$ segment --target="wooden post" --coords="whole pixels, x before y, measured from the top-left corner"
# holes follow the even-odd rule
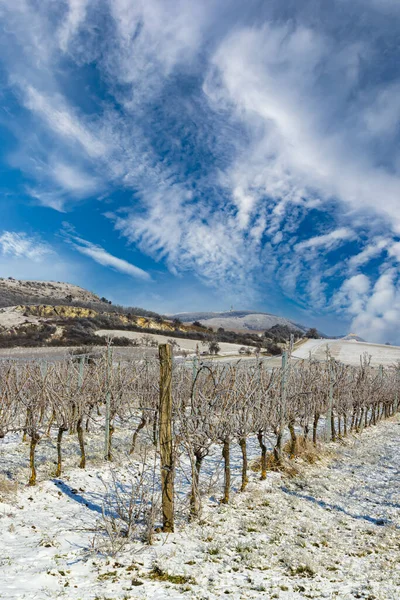
[[[107,348],[107,361],[106,372],[107,384],[106,399],[105,412],[106,410],[105,419],[105,439],[104,456],[105,460],[111,460],[110,437],[110,404],[111,400],[110,383],[110,372],[112,360],[111,345],[109,344]]]
[[[230,457],[230,443],[229,439],[224,439],[223,444],[222,454],[224,461],[224,494],[221,503],[225,504],[229,503],[230,493],[231,478]]]
[[[289,357],[291,357],[293,351],[294,343],[294,334],[292,333],[290,334],[289,347]]]
[[[159,425],[159,437],[161,461],[162,512],[163,514],[163,532],[174,532],[174,462],[172,432],[172,348],[170,344],[163,344],[159,346],[160,372],[160,402]]]
[[[78,383],[78,387],[81,388],[83,384],[84,370],[85,357],[83,354],[79,359],[79,370]]]
[[[333,429],[332,425],[333,425],[332,421],[333,417],[333,374],[332,369],[331,358],[328,353],[327,359],[328,363],[329,377],[329,398],[328,411],[326,416],[325,429],[325,436],[326,442],[330,442],[333,438]]]
[[[288,356],[286,350],[282,354],[281,379],[281,395],[280,402],[279,427],[278,431],[276,444],[274,448],[274,456],[277,463],[280,464],[282,459],[282,451],[283,435],[285,423],[286,409],[286,389],[287,367],[287,360]]]
[[[198,358],[196,354],[193,359],[193,372],[192,370],[193,376],[192,375],[193,381],[196,379],[196,378],[198,370]]]

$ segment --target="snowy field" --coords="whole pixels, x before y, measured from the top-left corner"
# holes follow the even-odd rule
[[[331,445],[334,453],[317,465],[302,467],[298,476],[290,479],[271,473],[265,482],[258,481],[258,474],[253,474],[247,492],[234,494],[230,506],[219,505],[211,496],[199,523],[181,526],[175,534],[156,534],[153,546],[144,546],[138,542],[126,546],[115,557],[105,556],[101,527],[105,488],[103,481],[109,480],[110,469],[100,458],[97,446],[89,443],[89,468],[84,471],[70,466],[61,478],[53,480],[47,454],[55,449],[49,443],[39,451],[39,485],[32,489],[19,484],[18,489],[8,477],[12,472],[26,479],[28,447],[12,437],[0,442],[0,582],[0,598],[38,600],[64,598],[74,600],[184,599],[211,600],[228,597],[235,599],[278,598],[284,600],[306,598],[398,600],[400,585],[400,503],[398,486],[400,466],[400,424],[397,418],[382,423],[341,444]],[[116,461],[120,480],[128,477],[121,454]],[[66,450],[69,465],[76,460],[76,451]],[[253,457],[256,451],[255,446],[249,450]],[[235,450],[233,460],[239,466]]]
[[[325,360],[327,347],[335,359],[343,363],[355,366],[360,366],[360,357],[365,353],[371,356],[371,365],[376,366],[380,365],[387,366],[396,364],[400,359],[400,347],[358,342],[352,340],[318,339],[310,339],[294,350],[293,357],[305,359],[308,358],[311,352],[312,357],[318,360]]]
[[[201,352],[208,350],[208,343],[204,347],[199,340],[195,340],[169,336],[165,336],[157,334],[145,334],[142,332],[137,332],[121,330],[99,330],[95,332],[95,334],[102,337],[125,337],[129,339],[142,339],[144,335],[154,340],[159,344],[163,344],[167,343],[168,339],[174,340],[178,345],[182,349],[192,353],[196,352],[196,347],[198,346]],[[237,355],[240,349],[244,345],[222,342],[218,342],[220,349],[219,355],[223,356],[232,355]],[[250,349],[254,351],[254,347]]]

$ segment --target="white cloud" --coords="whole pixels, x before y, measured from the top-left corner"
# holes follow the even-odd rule
[[[104,187],[103,182],[97,177],[89,174],[74,165],[63,162],[51,162],[48,164],[40,165],[40,169],[34,166],[34,160],[31,169],[37,176],[37,184],[34,186],[27,186],[26,190],[30,196],[36,199],[41,205],[49,207],[60,212],[66,212],[66,208],[77,201],[84,199],[101,191]]]
[[[372,259],[378,257],[388,247],[389,241],[385,239],[375,239],[368,243],[365,247],[361,252],[353,256],[349,259],[348,263],[350,270],[354,270],[368,263]]]
[[[87,7],[90,1],[91,0],[68,0],[68,10],[67,15],[59,29],[59,40],[60,48],[65,52],[67,49],[70,41],[78,30],[80,26],[85,20]]]
[[[340,228],[326,234],[310,238],[295,245],[295,250],[314,249],[322,247],[327,251],[331,250],[340,245],[344,241],[354,239],[355,233],[351,229],[347,228]]]
[[[27,258],[33,261],[39,262],[45,256],[53,253],[53,251],[49,245],[33,237],[28,236],[26,233],[20,233],[8,231],[4,231],[0,236],[0,248],[2,256],[9,256],[15,258]]]
[[[379,239],[374,213],[385,226],[385,241],[399,228],[400,154],[396,144],[381,148],[393,139],[398,110],[398,85],[369,77],[377,52],[371,40],[373,27],[364,26],[369,35],[342,26],[345,4],[336,14],[338,0],[330,4],[329,18],[319,22],[312,2],[292,3],[294,19],[283,19],[284,1],[266,2],[260,14],[241,2],[179,0],[175,2],[115,0],[95,4],[89,0],[67,0],[61,4],[45,0],[34,5],[20,0],[1,10],[13,39],[2,47],[9,58],[10,81],[29,114],[29,126],[16,135],[26,150],[18,154],[19,166],[38,182],[28,187],[40,203],[62,211],[81,198],[111,187],[134,193],[128,207],[113,217],[116,227],[144,252],[165,261],[173,273],[191,271],[216,287],[232,286],[252,298],[259,284],[269,283],[267,295],[279,286],[299,303],[325,308],[330,293],[330,279],[348,277],[385,249],[393,262],[400,252],[396,245]],[[66,51],[70,67],[95,64],[104,96],[98,97],[90,82],[79,90],[64,68]],[[101,247],[83,241],[79,251],[102,264],[138,277],[137,267],[110,255]],[[367,240],[359,254],[333,267],[325,262],[325,254],[347,240]],[[308,231],[298,228],[307,213],[315,209],[330,215],[322,224],[315,217]],[[185,157],[198,151],[202,172],[196,179],[185,163]],[[390,0],[371,0],[363,12],[363,23],[374,24],[369,5],[392,7]],[[187,124],[180,121],[182,112],[195,123],[196,135],[187,147]],[[203,94],[185,89],[204,78]],[[369,299],[366,291],[349,300],[354,306]],[[167,126],[157,120],[162,108],[169,114]],[[357,279],[341,292],[356,295]],[[159,155],[154,139],[158,135],[163,145]],[[169,156],[170,148],[178,148],[174,159]]]
[[[388,252],[389,256],[393,257],[398,262],[400,262],[400,242],[395,242],[388,248]]]
[[[359,274],[353,276],[346,280],[345,280],[340,289],[335,295],[332,302],[332,306],[337,309],[341,309],[347,311],[351,316],[356,316],[362,313],[365,309],[370,289],[370,280],[365,274]]]
[[[400,288],[397,271],[393,269],[389,269],[379,277],[373,288],[372,292],[366,301],[364,309],[358,312],[352,323],[352,329],[362,336],[372,341],[384,343],[387,341],[394,343],[399,342],[398,333],[398,325],[400,318]]]
[[[147,272],[123,259],[116,257],[109,253],[102,247],[91,243],[76,236],[73,236],[67,239],[78,252],[89,257],[102,266],[109,267],[121,273],[126,274],[132,277],[146,281],[151,281],[151,276]]]
[[[400,93],[400,83],[395,82],[382,89],[377,88],[375,98],[372,98],[363,114],[364,121],[370,133],[378,137],[383,135],[392,137],[396,135],[398,125],[400,117],[400,108],[398,100]]]
[[[141,101],[145,101],[159,90],[164,81],[177,65],[190,62],[201,48],[202,35],[209,16],[208,10],[212,4],[208,2],[189,2],[185,0],[177,0],[167,3],[163,0],[138,0],[134,2],[130,0],[112,0],[109,4],[112,17],[117,28],[115,44],[110,48],[103,62],[103,67],[122,83],[132,85],[131,94],[125,99],[124,106],[133,108]]]
[[[351,330],[371,342],[383,343],[387,342],[394,343],[399,343],[398,324],[400,320],[400,283],[398,270],[393,268],[387,268],[378,278],[372,286],[370,278],[363,274],[354,275],[345,281],[340,289],[333,298],[332,307],[338,310],[343,310],[352,317]]]
[[[90,194],[97,190],[99,185],[97,180],[81,170],[71,165],[63,163],[57,163],[51,166],[51,175],[57,184],[59,184],[63,190],[66,190],[75,194],[85,196]]]
[[[16,279],[45,281],[54,280],[74,283],[81,285],[88,281],[88,274],[83,272],[80,264],[76,262],[72,263],[61,256],[47,243],[43,241],[36,235],[30,235],[24,232],[3,231],[0,235],[0,277],[12,277]]]
[[[106,144],[90,131],[89,127],[83,124],[78,115],[73,113],[61,96],[50,97],[42,93],[30,85],[24,86],[22,83],[26,98],[26,107],[32,110],[42,117],[52,131],[57,133],[65,138],[80,145],[85,151],[90,158],[95,159],[106,156],[107,148]]]
[[[267,198],[274,200],[285,198],[296,203],[303,197],[317,196],[326,200],[338,199],[354,208],[374,210],[390,218],[395,232],[400,230],[398,199],[400,192],[400,175],[375,163],[373,152],[373,141],[365,134],[360,145],[359,120],[365,107],[361,101],[346,109],[345,100],[357,89],[360,55],[368,53],[368,46],[356,42],[350,43],[338,50],[333,39],[306,26],[266,24],[259,27],[238,29],[222,41],[213,58],[213,66],[204,88],[214,108],[234,111],[237,120],[243,123],[247,129],[249,142],[238,155],[230,173],[230,183],[240,213],[245,216]],[[325,73],[323,83],[334,86],[335,93],[325,97],[321,84],[321,72]],[[342,116],[332,126],[335,112]],[[390,125],[394,117],[387,117]]]

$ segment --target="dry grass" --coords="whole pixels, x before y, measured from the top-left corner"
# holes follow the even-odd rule
[[[157,565],[154,565],[148,576],[151,579],[158,581],[166,581],[175,584],[183,584],[192,583],[190,584],[196,583],[192,577],[188,577],[184,575],[176,575],[170,574],[165,571]]]
[[[297,467],[288,457],[284,455],[281,461],[277,462],[273,453],[273,452],[267,454],[266,461],[267,471],[281,472],[291,477],[295,476],[299,473],[299,469]],[[250,462],[250,470],[256,473],[261,472],[261,459],[257,458]]]
[[[293,450],[292,445],[292,441],[287,441],[284,446],[283,450],[286,454],[290,455],[294,458],[299,458],[310,464],[314,464],[320,460],[324,452],[320,444],[314,445],[312,441],[305,439],[302,437],[298,437],[295,446]]]
[[[315,445],[309,440],[299,437],[293,452],[292,444],[289,439],[283,446],[283,452],[281,460],[277,461],[273,452],[267,453],[266,461],[267,471],[280,472],[292,478],[300,473],[302,463],[311,464],[315,464],[332,453],[324,450],[320,444]],[[261,472],[261,458],[259,457],[250,462],[250,470],[256,473]]]
[[[0,501],[7,500],[11,497],[16,495],[18,488],[18,484],[16,481],[0,476]]]
[[[250,460],[249,463],[249,469],[253,472],[257,473],[261,471],[261,459],[259,456],[258,458]]]

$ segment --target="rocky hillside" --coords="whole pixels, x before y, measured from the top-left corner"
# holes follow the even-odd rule
[[[206,344],[211,342],[232,343],[242,346],[254,346],[272,353],[279,353],[280,349],[277,344],[286,342],[290,337],[292,331],[298,338],[308,329],[281,317],[264,313],[253,313],[249,311],[224,313],[185,313],[175,316],[163,317],[151,311],[137,307],[124,307],[111,304],[111,302],[75,285],[58,282],[22,281],[10,278],[0,280],[0,347],[52,345],[70,346],[95,344],[99,343],[99,337],[95,335],[98,330],[117,331],[120,336],[120,345],[129,343],[124,334],[128,331],[166,335],[190,339]],[[268,330],[272,331],[270,335],[261,335]],[[279,331],[271,330],[275,326]]]
[[[262,332],[267,330],[276,325],[288,326],[294,332],[306,333],[308,327],[298,324],[285,318],[268,313],[261,313],[253,311],[230,311],[228,312],[204,312],[182,313],[176,314],[171,318],[178,318],[184,323],[192,323],[196,321],[207,327],[211,327],[216,330],[221,327],[227,330],[242,332]]]
[[[49,282],[20,280],[11,278],[5,279],[0,277],[0,306],[5,307],[25,304],[38,303],[53,303],[57,301],[61,304],[73,302],[74,303],[101,303],[100,298],[95,294],[75,285],[67,283],[48,281]]]

